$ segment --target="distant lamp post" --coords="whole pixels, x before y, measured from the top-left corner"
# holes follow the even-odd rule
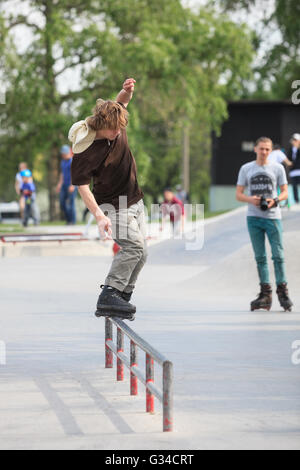
[[[185,123],[183,129],[183,187],[187,195],[190,193],[190,132],[188,124]]]

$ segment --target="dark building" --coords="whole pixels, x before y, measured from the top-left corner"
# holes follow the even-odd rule
[[[300,105],[295,105],[290,102],[280,101],[238,101],[236,102],[230,102],[228,106],[229,118],[224,124],[222,128],[222,133],[220,138],[213,137],[212,173],[211,202],[211,210],[219,210],[237,207],[239,204],[235,199],[235,188],[240,167],[244,164],[255,159],[255,155],[253,151],[254,144],[257,139],[262,136],[270,137],[274,142],[280,144],[287,151],[289,147],[289,142],[293,133],[300,133]]]

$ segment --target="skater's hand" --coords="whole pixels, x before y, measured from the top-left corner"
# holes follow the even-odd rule
[[[104,240],[105,239],[107,238],[106,234],[110,237],[112,234],[111,226],[112,226],[111,220],[107,217],[105,216],[100,219],[97,220],[98,230],[99,230],[100,238]]]
[[[123,86],[123,90],[130,94],[133,93],[135,86],[136,81],[132,78],[128,78],[124,83]]]
[[[74,193],[75,189],[75,186],[71,185],[70,185],[68,189],[68,191],[70,194]]]
[[[260,207],[261,201],[261,197],[257,196],[252,196],[249,198],[249,202],[255,206]]]

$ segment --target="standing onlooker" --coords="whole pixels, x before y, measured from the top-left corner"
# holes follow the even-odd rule
[[[21,174],[21,173],[27,169],[28,169],[27,163],[23,162],[19,163],[18,172],[16,175],[15,180],[15,188],[16,192],[19,197],[19,200],[20,216],[22,220],[24,218],[25,200],[24,196],[21,193],[21,188],[23,181]]]
[[[271,153],[268,158],[269,163],[278,163],[284,165],[287,174],[287,169],[293,166],[292,162],[288,159],[287,155],[284,152],[282,148],[279,144],[274,144],[273,149]],[[289,198],[281,203],[281,207],[290,207],[290,203]],[[278,188],[278,196],[280,193],[280,188]]]
[[[290,167],[293,165],[292,163],[287,156],[283,151],[281,146],[279,144],[275,144],[273,150],[270,155],[269,154],[268,161],[271,163],[277,163],[287,165],[285,166]]]
[[[76,223],[76,215],[75,200],[77,192],[77,188],[72,184],[71,179],[71,167],[73,156],[71,149],[68,145],[63,145],[60,152],[62,157],[61,166],[61,173],[59,182],[56,189],[58,194],[60,192],[60,204],[61,208],[65,215],[66,221],[68,225],[72,225]]]
[[[173,228],[173,231],[176,235],[180,230],[180,225],[181,223],[182,234],[184,231],[184,204],[180,199],[176,197],[171,189],[167,188],[164,192],[164,202],[161,207],[163,219],[164,221],[167,215],[170,217],[170,221]]]
[[[294,193],[294,198],[296,203],[298,204],[299,202],[299,196],[298,187],[300,184],[300,134],[295,134],[292,136],[291,143],[291,148],[288,155],[289,160],[293,163],[293,167],[291,171],[290,172],[290,176],[293,187]]]
[[[23,223],[24,227],[26,227],[31,216],[34,222],[34,225],[38,225],[39,221],[39,214],[38,209],[36,205],[36,190],[35,185],[32,178],[32,174],[30,170],[26,169],[21,172],[22,182],[20,189],[20,192],[24,198],[25,202],[25,208],[24,212]]]
[[[285,267],[283,240],[282,217],[279,205],[280,201],[286,200],[288,196],[288,187],[286,175],[282,166],[277,163],[269,163],[268,158],[272,150],[272,139],[264,137],[257,140],[255,148],[256,160],[243,165],[240,170],[237,185],[237,201],[248,203],[248,215],[247,219],[248,229],[256,261],[261,287],[261,291],[257,299],[251,303],[251,311],[265,309],[270,310],[272,305],[272,294],[265,241],[267,236],[271,246],[275,271],[278,299],[285,311],[291,311],[293,304],[289,297]],[[279,186],[280,192],[279,197],[276,193]],[[249,195],[244,194],[247,188]]]

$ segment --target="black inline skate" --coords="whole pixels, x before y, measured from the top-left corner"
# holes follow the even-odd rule
[[[287,311],[291,312],[292,310],[293,304],[289,297],[289,293],[288,291],[287,284],[285,283],[277,286],[277,293],[279,301],[281,306],[285,311],[286,312]]]
[[[102,284],[101,288],[103,289],[99,297],[97,304],[97,309],[95,315],[98,317],[104,316],[105,317],[115,317],[129,320],[133,321],[135,318],[136,307],[124,299],[122,295],[122,292],[110,286],[106,285],[104,287]]]
[[[261,284],[261,291],[257,298],[257,299],[252,302],[251,303],[251,310],[252,312],[256,310],[264,309],[268,311],[270,311],[270,310],[272,306],[272,289],[270,284]]]
[[[130,302],[133,294],[133,292],[129,293],[122,292],[122,297],[125,301]]]

